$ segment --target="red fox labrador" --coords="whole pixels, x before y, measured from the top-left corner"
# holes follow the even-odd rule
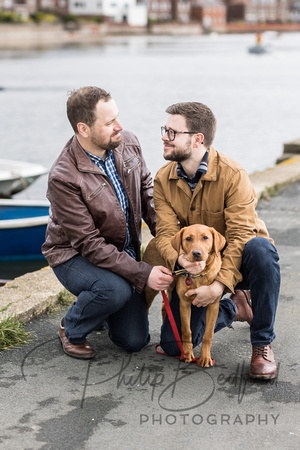
[[[221,256],[220,252],[224,247],[226,242],[224,237],[213,228],[197,224],[183,228],[171,238],[171,244],[180,256],[183,252],[189,262],[202,261],[206,262],[205,270],[196,275],[189,274],[185,271],[175,278],[167,293],[169,300],[175,284],[180,301],[181,333],[181,337],[184,351],[186,358],[185,362],[190,362],[194,358],[191,332],[190,328],[191,310],[191,304],[196,295],[186,297],[185,294],[189,289],[195,289],[202,285],[210,285],[215,279],[221,267]],[[215,324],[218,316],[220,296],[212,304],[207,305],[206,316],[206,325],[201,347],[200,356],[198,360],[198,365],[202,367],[208,367],[213,365],[210,352]],[[144,261],[152,265],[166,265],[156,248],[155,239],[152,239],[146,249],[143,258]],[[158,292],[146,286],[145,293],[148,310]],[[165,315],[164,304],[162,310],[163,320]]]

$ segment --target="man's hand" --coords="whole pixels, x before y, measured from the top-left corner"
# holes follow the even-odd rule
[[[196,294],[195,298],[192,302],[192,304],[198,307],[204,307],[214,302],[218,297],[222,295],[224,290],[225,286],[224,284],[218,281],[214,281],[210,286],[200,286],[199,288],[193,289],[188,290],[185,295],[188,297]]]
[[[187,259],[185,254],[181,254],[178,258],[178,264],[184,268],[190,273],[193,275],[196,275],[203,271],[206,265],[206,263],[205,261],[201,261],[191,262]]]
[[[158,291],[164,290],[166,289],[170,286],[173,281],[172,272],[167,268],[163,266],[154,266],[151,271],[147,281],[147,285],[151,288]]]

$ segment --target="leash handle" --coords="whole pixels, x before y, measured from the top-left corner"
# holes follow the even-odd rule
[[[164,290],[161,291],[167,314],[174,334],[176,342],[182,355],[182,359],[187,359],[186,358],[181,340],[175,321],[170,305],[165,292]]]

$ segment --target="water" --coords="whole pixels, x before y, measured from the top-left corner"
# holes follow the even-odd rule
[[[215,148],[239,161],[249,173],[272,166],[282,153],[284,143],[300,137],[300,33],[282,34],[269,34],[263,38],[273,46],[274,51],[264,55],[249,54],[247,49],[256,42],[254,34],[236,35],[211,35],[187,37],[123,37],[107,38],[101,45],[68,47],[46,50],[0,51],[0,58],[0,157],[40,163],[49,168],[73,132],[66,118],[65,107],[68,91],[84,85],[97,85],[111,92],[118,105],[122,126],[135,132],[142,145],[146,161],[153,175],[163,163],[160,128],[165,122],[167,106],[178,101],[200,101],[207,104],[215,113],[218,123]],[[31,187],[17,196],[24,198],[45,198],[47,176],[43,176]]]
[[[67,94],[70,90],[85,85],[97,85],[111,92],[119,108],[122,125],[136,133],[142,145],[146,161],[153,175],[164,163],[160,130],[166,119],[165,107],[180,101],[200,101],[207,104],[215,112],[218,122],[215,148],[239,161],[249,173],[271,167],[282,153],[284,143],[300,137],[300,33],[266,36],[275,51],[265,55],[250,55],[246,49],[255,43],[255,35],[216,35],[189,37],[143,37],[107,38],[102,45],[65,47],[47,50],[0,51],[0,157],[39,163],[49,168],[73,133],[65,114]],[[40,262],[32,265],[0,264],[0,278],[10,278],[39,268]],[[45,199],[47,176],[42,176],[35,184],[16,196],[20,198]]]

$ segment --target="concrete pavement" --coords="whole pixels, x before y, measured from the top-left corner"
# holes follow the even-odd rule
[[[271,200],[259,200],[258,215],[264,220],[276,244],[281,260],[282,284],[275,329],[277,335],[273,347],[279,367],[278,379],[268,382],[252,381],[248,376],[251,353],[248,323],[239,323],[216,334],[213,341],[212,352],[216,366],[207,370],[156,353],[155,344],[159,342],[161,297],[155,300],[150,316],[151,343],[137,354],[127,354],[113,345],[105,332],[93,332],[89,338],[98,356],[92,361],[81,361],[68,357],[62,352],[57,336],[58,320],[63,313],[47,316],[42,314],[31,319],[25,326],[36,334],[33,342],[23,347],[0,353],[0,392],[1,400],[0,431],[0,449],[141,449],[213,449],[252,448],[295,449],[300,447],[300,373],[299,368],[300,352],[298,335],[300,316],[298,296],[300,284],[300,180],[300,160],[296,158],[265,173],[262,192],[269,192],[281,185],[288,186]],[[38,273],[46,274],[43,286],[53,293],[51,271],[46,269]],[[15,279],[16,288],[1,288],[0,301],[11,291],[18,291],[18,279]],[[258,194],[260,174],[255,175],[257,180],[253,182]]]

